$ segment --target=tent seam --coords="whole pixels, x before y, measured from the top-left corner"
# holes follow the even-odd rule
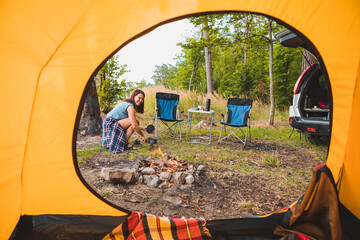
[[[338,177],[336,184],[338,185],[338,195],[340,195],[342,179],[343,177],[344,165],[344,161],[343,161],[341,166],[339,170]],[[356,78],[357,74],[355,77],[355,83],[353,92],[352,97],[353,101],[355,99],[356,91],[359,86],[359,85]],[[347,137],[346,142],[346,144],[344,156],[344,160],[346,159],[348,155],[348,151],[347,150],[349,147],[348,143],[349,139]],[[349,125],[349,129],[347,135],[348,136],[351,131],[350,127],[352,118],[351,120],[350,118]],[[351,111],[352,114],[354,107],[354,102],[352,102]],[[360,67],[360,57],[358,60],[358,70]]]
[[[29,122],[27,130],[25,146],[23,157],[23,159],[21,169],[21,198],[20,213],[22,216],[23,212],[22,213],[23,206],[22,200],[23,198],[23,175],[26,156],[27,152],[31,126],[34,110],[34,105],[35,105],[38,88],[39,83],[41,75],[44,70],[49,64],[55,55],[64,43],[69,37],[77,27],[89,10],[94,4],[94,2],[97,0],[93,0],[93,1],[89,6],[88,8],[82,15],[68,33],[58,45],[47,61],[45,63],[41,69],[40,69],[36,83],[35,91],[31,108]]]

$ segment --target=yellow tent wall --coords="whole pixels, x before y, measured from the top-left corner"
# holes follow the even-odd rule
[[[0,238],[5,240],[9,237],[21,215],[58,214],[110,215],[114,216],[126,214],[101,201],[83,186],[77,175],[73,164],[72,145],[76,117],[82,95],[88,80],[100,63],[118,48],[152,28],[172,20],[198,13],[225,11],[246,11],[263,14],[279,19],[303,34],[312,42],[320,54],[329,76],[333,95],[333,114],[331,143],[327,163],[336,181],[341,180],[340,201],[359,218],[360,214],[359,168],[360,164],[358,151],[360,130],[358,122],[360,111],[359,69],[360,45],[360,4],[358,0],[225,0],[221,1],[213,0],[80,0],[76,1],[60,0],[47,1],[41,0],[1,0],[0,5],[0,71],[1,75],[0,162]]]

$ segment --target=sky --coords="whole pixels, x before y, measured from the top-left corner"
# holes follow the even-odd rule
[[[183,41],[186,36],[192,36],[193,28],[191,23],[186,19],[185,19],[160,26],[151,32],[135,40],[124,47],[116,54],[119,56],[119,65],[127,64],[127,69],[131,71],[121,76],[127,79],[128,82],[139,82],[144,80],[148,83],[154,83],[151,78],[156,65],[169,64],[175,65],[176,62],[174,58],[181,52],[181,48],[175,44]]]

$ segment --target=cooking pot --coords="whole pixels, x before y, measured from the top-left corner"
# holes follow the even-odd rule
[[[140,145],[141,143],[142,142],[138,139],[135,139],[134,141],[134,145]]]
[[[147,139],[149,144],[152,145],[157,143],[157,138],[154,137],[150,137]]]
[[[154,125],[151,124],[146,127],[146,131],[149,133],[153,133],[155,129]]]

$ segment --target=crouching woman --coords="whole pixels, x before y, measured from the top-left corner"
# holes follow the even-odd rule
[[[145,93],[139,89],[134,90],[129,98],[118,104],[108,113],[106,117],[103,121],[103,126],[102,143],[103,147],[110,150],[110,152],[116,153],[120,153],[126,150],[134,150],[135,148],[129,144],[129,139],[135,130],[142,138],[145,143],[147,140],[147,138],[142,131],[146,131],[146,128],[140,126],[139,121],[135,114],[138,113],[144,113],[144,107]]]

